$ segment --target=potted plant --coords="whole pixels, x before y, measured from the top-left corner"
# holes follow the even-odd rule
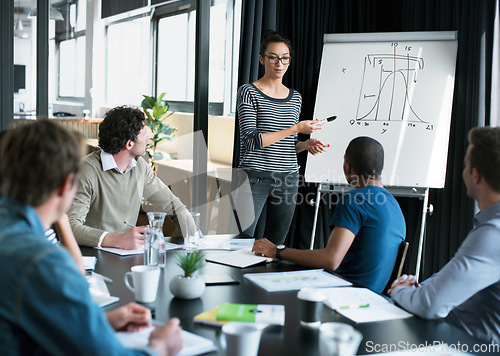
[[[184,272],[184,274],[175,276],[171,281],[169,285],[170,290],[175,297],[183,299],[195,299],[200,297],[204,292],[205,288],[205,284],[202,278],[197,275],[196,271],[203,267],[205,263],[205,256],[199,249],[192,252],[182,252],[177,254],[177,264]]]
[[[153,143],[148,143],[146,150],[152,168],[156,171],[155,161],[163,159],[168,155],[172,158],[171,156],[163,152],[157,152],[157,144],[164,140],[174,141],[176,137],[172,134],[178,129],[165,123],[164,120],[171,116],[174,112],[168,112],[169,108],[169,105],[167,101],[163,99],[166,93],[161,93],[158,98],[151,96],[143,95],[144,98],[141,103],[141,106],[146,116],[145,124],[152,131],[152,138],[149,140]]]

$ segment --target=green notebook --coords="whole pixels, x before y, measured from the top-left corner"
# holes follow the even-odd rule
[[[251,304],[224,303],[220,304],[216,314],[216,321],[230,321],[251,322],[284,325],[285,319],[285,310],[284,305]]]

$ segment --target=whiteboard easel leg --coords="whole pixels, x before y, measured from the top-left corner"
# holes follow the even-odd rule
[[[419,280],[419,276],[420,272],[423,249],[423,248],[425,229],[428,205],[429,194],[429,190],[428,187],[425,191],[424,199],[423,204],[421,224],[418,248],[415,274],[417,281]]]
[[[319,208],[321,184],[318,184],[318,188],[316,197],[315,206],[315,211],[314,215],[312,231],[311,235],[310,250],[313,250],[315,238],[315,234],[317,222]]]

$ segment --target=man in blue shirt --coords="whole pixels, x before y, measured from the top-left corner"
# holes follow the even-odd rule
[[[333,229],[325,248],[316,250],[301,250],[276,246],[266,239],[256,240],[253,249],[256,254],[271,257],[275,257],[310,267],[332,270],[359,285],[379,293],[383,291],[388,282],[396,260],[398,249],[406,235],[405,221],[398,203],[390,193],[383,188],[381,177],[384,161],[383,148],[379,142],[369,137],[358,137],[351,141],[346,149],[343,168],[347,182],[355,188],[341,196],[332,218],[330,225]]]
[[[36,354],[67,355],[112,355],[143,354],[176,355],[182,344],[178,319],[173,319],[163,327],[158,327],[152,332],[148,347],[141,350],[126,350],[114,335],[114,330],[138,330],[150,324],[151,314],[147,308],[132,303],[105,314],[92,302],[87,283],[68,252],[47,241],[44,235],[45,230],[60,217],[70,206],[76,191],[76,184],[83,147],[80,138],[66,130],[58,124],[47,120],[41,120],[9,130],[2,138],[0,145],[0,170],[2,177],[0,191],[0,246],[0,286],[2,293],[0,300],[0,348],[3,355]]]
[[[419,285],[414,276],[404,275],[393,283],[389,293],[395,302],[414,314],[427,319],[446,318],[446,321],[463,329],[473,336],[495,344],[500,344],[500,174],[500,128],[481,127],[473,129],[469,132],[469,143],[464,161],[463,177],[468,195],[477,201],[479,212],[474,218],[474,226],[465,239],[455,255],[440,271]]]

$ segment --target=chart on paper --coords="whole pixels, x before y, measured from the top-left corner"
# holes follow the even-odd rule
[[[305,177],[307,182],[346,184],[343,169],[343,157],[348,144],[354,137],[367,136],[375,139],[384,146],[385,158],[382,180],[387,186],[440,188],[444,187],[453,96],[457,43],[454,32],[435,33],[339,34],[325,35],[325,39],[314,112],[314,118],[337,116],[336,120],[325,124],[323,128],[313,133],[312,137],[331,145],[322,155],[308,155]]]

